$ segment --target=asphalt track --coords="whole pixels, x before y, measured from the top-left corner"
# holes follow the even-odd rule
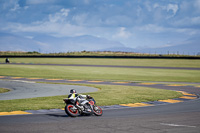
[[[0,93],[0,100],[4,100],[21,99],[29,98],[40,97],[54,96],[61,95],[68,95],[71,89],[75,89],[80,93],[84,93],[97,91],[98,89],[96,88],[83,86],[67,85],[46,84],[38,83],[31,81],[19,80],[14,79],[10,80],[0,80],[0,87],[3,88],[7,88],[12,90],[6,93]]]
[[[129,133],[127,132],[136,133],[163,133],[167,132],[184,133],[199,133],[200,129],[200,99],[193,99],[171,104],[168,103],[164,104],[158,104],[154,106],[149,106],[133,108],[134,107],[120,108],[113,108],[105,109],[103,116],[99,117],[93,116],[82,116],[75,118],[68,117],[63,111],[57,111],[50,113],[45,113],[26,115],[0,116],[0,132],[4,133],[11,132],[17,132],[22,133],[35,132],[39,133],[40,132],[44,133],[46,132],[51,133],[60,132],[80,133],[92,132],[90,133],[98,132],[109,133],[113,132],[118,133]],[[73,80],[75,81],[57,80],[55,79],[53,82],[64,82],[100,84],[139,86],[154,87],[152,88],[166,89],[179,91],[183,91],[199,95],[200,93],[200,88],[197,86],[184,86],[175,84],[170,86],[157,83],[136,83],[114,82],[83,81]],[[21,77],[16,77],[12,80],[33,81],[30,79],[25,79]],[[43,79],[40,81],[47,81],[51,82],[53,80]],[[3,77],[8,79],[12,79],[12,77]]]

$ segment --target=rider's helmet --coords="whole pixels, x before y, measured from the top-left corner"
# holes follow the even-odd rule
[[[71,89],[70,92],[71,93],[76,93],[76,90],[75,89]]]

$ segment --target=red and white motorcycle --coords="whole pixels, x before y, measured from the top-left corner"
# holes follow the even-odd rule
[[[66,104],[65,109],[65,111],[67,115],[72,117],[76,117],[80,114],[81,115],[91,115],[93,114],[97,116],[101,116],[103,113],[102,109],[98,106],[97,107],[96,102],[92,97],[88,96],[87,97],[86,99],[84,98],[80,95],[78,96],[74,99],[63,99]]]

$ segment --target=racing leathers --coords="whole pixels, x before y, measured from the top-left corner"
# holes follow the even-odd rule
[[[85,102],[85,97],[86,99],[88,95],[83,95],[75,93],[71,93],[68,95],[68,99],[70,99],[74,101],[74,103],[75,103],[77,99],[80,105],[84,105],[85,104],[84,100]],[[81,98],[76,98],[79,96]]]

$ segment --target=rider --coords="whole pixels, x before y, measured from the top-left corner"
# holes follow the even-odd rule
[[[10,63],[9,59],[7,58],[6,57],[5,63]]]
[[[76,90],[75,89],[71,89],[70,92],[69,96],[68,94],[68,99],[74,100],[75,101],[77,96],[79,96],[79,95],[84,98],[90,98],[90,96],[89,95],[85,95],[77,94]],[[84,100],[79,101],[82,102]],[[81,103],[80,102],[80,104],[81,104]]]
[[[68,96],[69,99],[73,99],[79,95],[76,93],[76,90],[72,89],[71,88],[70,93]]]

